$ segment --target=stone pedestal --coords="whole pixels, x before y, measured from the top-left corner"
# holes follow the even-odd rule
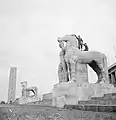
[[[66,82],[64,83],[59,83],[53,88],[52,97],[53,101],[52,99],[52,105],[58,107],[64,107],[65,104],[70,105],[77,105],[78,103],[78,101],[84,101],[91,100],[92,97],[102,97],[105,95],[103,94],[110,93],[115,93],[116,91],[116,87],[115,89],[112,85],[108,84],[107,85],[104,83],[98,84],[100,83],[92,84],[93,83],[89,84],[89,83],[78,84],[75,82]]]
[[[78,84],[75,82],[68,82],[66,83],[62,83],[62,84],[60,83],[55,86],[53,90],[53,95],[52,93],[53,97],[52,95],[53,101],[53,105],[58,107],[62,107],[66,104],[73,105],[77,105],[79,100],[87,100],[91,98],[94,94],[95,92],[93,88],[92,90],[92,86],[88,86],[90,85],[86,83],[82,85]]]
[[[38,88],[36,87],[27,87],[27,81],[23,81],[25,82],[21,82],[23,90],[22,88],[22,95],[19,99],[19,104],[25,104],[38,101],[40,100],[38,96]],[[32,92],[32,96],[31,94]]]
[[[19,104],[26,104],[39,101],[39,98],[37,96],[31,97],[25,97],[23,96],[19,98]]]

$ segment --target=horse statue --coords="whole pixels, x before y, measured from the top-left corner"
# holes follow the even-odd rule
[[[108,77],[107,60],[106,56],[102,53],[94,51],[80,51],[79,47],[78,49],[79,43],[77,37],[75,34],[69,34],[71,35],[66,35],[62,37],[58,37],[57,41],[59,42],[59,46],[65,51],[64,60],[65,60],[68,67],[68,69],[70,76],[70,80],[72,80],[76,82],[77,81],[79,80],[77,79],[76,78],[76,67],[78,67],[78,64],[88,64],[96,73],[98,77],[98,81],[96,82],[101,83],[99,82],[103,81],[107,83],[109,83]],[[65,41],[66,45],[63,47],[61,46]]]

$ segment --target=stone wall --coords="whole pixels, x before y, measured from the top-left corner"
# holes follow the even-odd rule
[[[43,100],[47,99],[50,100],[52,99],[52,92],[50,93],[43,94]]]

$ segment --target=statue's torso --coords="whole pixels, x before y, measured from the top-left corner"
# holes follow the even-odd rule
[[[82,56],[81,52],[78,48],[74,47],[73,47],[66,49],[66,52],[64,57],[67,62],[72,59],[73,60],[75,60],[73,61],[80,59],[78,58],[82,58]],[[77,54],[78,54],[78,55],[77,56]]]
[[[69,62],[70,60],[74,60],[76,63],[78,61],[80,63],[87,63],[87,60],[89,62],[93,60],[93,59],[96,60],[101,60],[102,54],[100,52],[92,51],[93,52],[85,51],[81,51],[76,47],[72,47],[74,46],[70,47],[68,49],[68,46],[65,50],[66,52],[64,57],[65,59],[65,61]]]

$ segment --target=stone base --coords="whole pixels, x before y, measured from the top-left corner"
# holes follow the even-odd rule
[[[53,90],[52,97],[53,101],[52,99],[52,105],[58,107],[63,107],[65,104],[70,105],[77,105],[78,103],[78,101],[86,101],[91,100],[92,97],[103,97],[104,95],[105,94],[110,93],[114,93],[116,90],[112,85],[103,83],[90,84],[88,83],[78,84],[75,82],[66,82],[64,83],[59,83],[56,85],[55,86]]]
[[[65,105],[64,108],[67,109],[73,110],[73,109],[87,111],[100,112],[108,112],[106,113],[111,112],[116,112],[116,106],[112,105],[113,106],[101,105],[91,105],[87,104],[83,105],[78,104],[80,105]]]
[[[19,98],[19,104],[27,104],[33,102],[39,101],[39,98],[37,97],[23,97]]]

